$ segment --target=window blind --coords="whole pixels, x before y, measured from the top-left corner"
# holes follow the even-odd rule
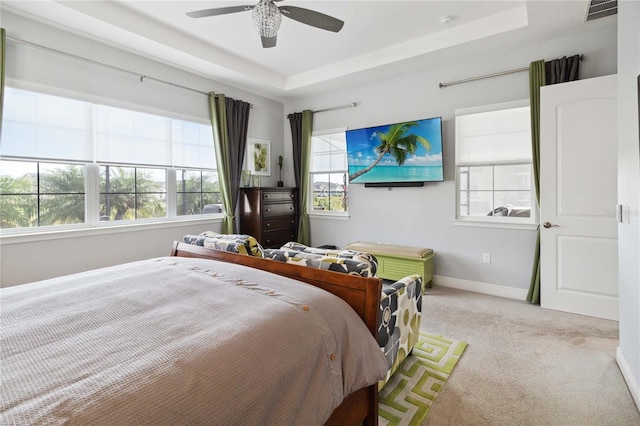
[[[3,112],[2,137],[0,143],[0,154],[7,156],[75,161],[90,161],[93,155],[92,148],[92,112],[89,104],[65,98],[20,90],[6,87]]]
[[[472,165],[531,162],[530,115],[528,106],[467,114],[456,115],[455,125],[456,137],[456,166]]]
[[[1,156],[33,159],[124,164],[169,167],[180,167],[202,169],[214,169],[216,165],[212,131],[210,126],[199,123],[73,99],[7,87],[5,92],[4,115],[0,152]]]
[[[346,144],[345,132],[320,135],[313,134],[312,151],[312,157],[311,172],[327,172],[347,169]]]

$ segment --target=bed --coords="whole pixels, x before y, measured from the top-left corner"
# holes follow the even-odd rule
[[[350,276],[175,242],[170,256],[131,263],[5,289],[0,294],[2,328],[0,350],[1,359],[0,424],[342,424],[377,424],[377,381],[386,374],[387,364],[374,339],[381,288],[381,280]]]

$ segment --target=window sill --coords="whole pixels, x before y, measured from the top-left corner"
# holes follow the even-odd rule
[[[456,226],[481,227],[494,228],[509,229],[528,230],[532,230],[534,231],[538,229],[539,225],[535,223],[528,223],[506,222],[487,221],[477,220],[461,220],[457,219],[452,221],[452,224]]]
[[[115,225],[104,225],[93,227],[79,227],[60,229],[53,229],[41,230],[35,229],[24,232],[16,233],[3,231],[0,235],[0,245],[23,243],[71,238],[100,235],[142,231],[157,229],[164,229],[202,223],[203,224],[208,224],[221,222],[223,218],[220,214],[213,216],[199,217],[195,219],[166,220],[121,224]]]
[[[309,213],[309,218],[318,219],[341,220],[349,220],[350,216],[349,216],[348,212],[333,213],[321,213],[315,212],[313,213]]]

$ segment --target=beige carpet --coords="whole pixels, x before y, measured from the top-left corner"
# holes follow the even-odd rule
[[[618,322],[610,321],[543,309],[525,302],[434,286],[424,297],[421,330],[461,339],[468,343],[463,358],[439,394],[422,425],[640,425],[640,416],[616,363],[615,356],[618,340]]]

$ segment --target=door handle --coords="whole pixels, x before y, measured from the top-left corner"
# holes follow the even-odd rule
[[[549,222],[544,222],[543,227],[546,228],[557,227],[560,225],[552,224]]]

